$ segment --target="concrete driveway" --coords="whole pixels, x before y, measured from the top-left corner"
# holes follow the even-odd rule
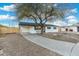
[[[52,40],[48,38],[47,38],[34,34],[20,33],[22,34],[24,38],[28,39],[28,40],[33,42],[40,46],[41,46],[50,50],[58,53],[62,55],[67,56],[74,55],[75,56],[79,55],[78,51],[79,53],[79,44],[77,42],[77,44],[69,42],[61,41],[56,40]]]

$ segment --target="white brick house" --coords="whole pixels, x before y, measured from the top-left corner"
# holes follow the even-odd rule
[[[20,31],[22,32],[35,33],[40,33],[41,31],[39,28],[40,24],[39,26],[39,24],[36,25],[38,28],[36,30],[35,27],[34,28],[35,24],[33,23],[28,23],[20,22]],[[46,34],[48,32],[58,32],[58,26],[53,25],[49,24],[46,24],[45,26],[45,30]]]
[[[46,34],[48,32],[79,32],[79,26],[78,25],[70,26],[58,26],[49,24],[45,24],[45,30]],[[22,32],[35,33],[40,33],[42,31],[39,29],[40,27],[39,28],[40,25],[39,24],[31,23],[20,22],[19,26],[20,24],[20,31]],[[35,26],[35,24],[38,28],[36,30],[34,26]]]

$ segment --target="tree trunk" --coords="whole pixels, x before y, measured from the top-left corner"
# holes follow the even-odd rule
[[[41,26],[41,34],[43,34],[43,26]]]
[[[45,31],[45,29],[44,25],[41,25],[41,33],[42,35]]]

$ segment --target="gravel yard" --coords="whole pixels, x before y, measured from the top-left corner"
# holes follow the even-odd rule
[[[1,38],[0,39],[0,55],[3,56],[60,56],[60,54],[54,52],[40,46],[35,44],[35,43],[29,41],[25,39],[19,34],[7,34],[5,37]]]
[[[40,36],[46,37],[52,39],[64,41],[76,43],[79,42],[79,34],[66,33],[45,33],[42,35]],[[39,33],[39,35],[40,35],[40,34]]]

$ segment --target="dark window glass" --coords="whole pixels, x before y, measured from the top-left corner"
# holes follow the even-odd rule
[[[72,32],[74,30],[72,29],[68,30]]]
[[[48,25],[47,29],[51,29],[50,25],[49,27]]]
[[[56,27],[53,27],[53,29],[56,29]]]
[[[68,31],[67,27],[66,30],[67,31]]]
[[[36,26],[35,28],[34,26],[35,30],[40,30],[42,28],[40,26]]]

